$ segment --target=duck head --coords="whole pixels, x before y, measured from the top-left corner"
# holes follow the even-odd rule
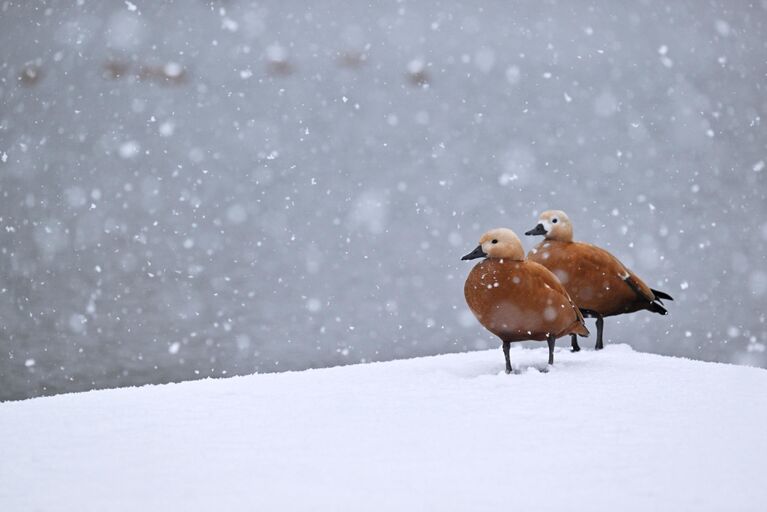
[[[573,229],[572,224],[568,216],[562,210],[547,210],[540,214],[538,225],[524,234],[529,235],[544,235],[546,239],[560,241],[569,242],[573,240]]]
[[[479,245],[470,253],[460,258],[463,260],[469,260],[479,258],[502,258],[512,260],[525,260],[524,251],[521,242],[517,235],[512,230],[505,228],[498,228],[486,232],[480,239]]]

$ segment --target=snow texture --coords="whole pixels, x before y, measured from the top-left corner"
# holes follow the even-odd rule
[[[543,209],[563,208],[575,222],[575,238],[607,247],[651,285],[676,297],[666,319],[644,312],[607,321],[608,341],[629,341],[639,350],[767,367],[767,132],[761,124],[766,115],[767,2],[626,0],[439,2],[260,1],[124,2],[0,1],[0,400],[79,390],[344,364],[495,347],[496,341],[468,318],[461,288],[469,267],[458,258],[473,248],[482,231],[501,225],[526,232]]]
[[[504,375],[501,350],[495,350],[336,368],[91,392],[0,404],[0,436],[4,441],[0,466],[0,502],[7,511],[35,510],[65,512],[206,510],[354,510],[723,511],[762,511],[767,500],[767,487],[758,483],[767,455],[767,371],[760,369],[636,353],[626,345],[615,345],[601,352],[557,350],[555,366],[545,374],[546,349],[511,349],[516,375]]]

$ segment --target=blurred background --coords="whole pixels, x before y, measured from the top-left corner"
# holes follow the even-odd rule
[[[560,1],[417,2],[279,1],[7,1],[0,2],[0,400],[102,388],[310,368],[497,347],[499,341],[479,326],[465,306],[462,289],[471,264],[459,261],[486,229],[503,225],[524,233],[544,208],[566,209],[574,223],[576,238],[605,246],[654,287],[674,295],[668,318],[643,312],[606,321],[607,343],[627,343],[640,351],[767,367],[767,250],[767,136],[762,118],[767,112],[767,2]],[[538,239],[524,238],[528,250]]]

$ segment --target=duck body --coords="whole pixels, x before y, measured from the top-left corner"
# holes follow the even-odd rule
[[[562,210],[547,210],[540,215],[538,225],[524,234],[533,236],[542,235],[546,238],[528,254],[528,259],[544,265],[556,275],[584,315],[596,317],[597,332],[596,349],[602,349],[604,317],[646,310],[663,315],[668,313],[661,300],[674,300],[670,295],[650,288],[608,251],[587,243],[573,241],[573,226],[568,216]],[[571,341],[573,351],[581,350],[574,334]]]
[[[526,340],[541,341],[574,333],[588,335],[582,316],[565,289],[551,272],[538,263],[500,258],[487,258],[477,264],[471,271],[465,283],[464,292],[467,304],[480,323],[505,343]]]
[[[659,302],[655,292],[615,257],[607,251],[591,244],[581,242],[552,240],[546,239],[529,252],[528,259],[544,266],[556,275],[572,299],[586,316],[599,316],[604,317],[646,310],[666,315],[667,311]]]
[[[484,259],[470,271],[464,286],[464,294],[469,308],[482,325],[501,339],[507,374],[512,373],[510,357],[510,344],[515,341],[532,340],[538,341],[547,340],[549,353],[548,364],[553,365],[556,338],[566,334],[588,336],[582,314],[555,276],[543,266],[526,260],[520,240],[511,229],[497,228],[483,234],[477,247],[461,260]]]

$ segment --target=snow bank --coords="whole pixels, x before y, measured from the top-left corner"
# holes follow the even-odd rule
[[[767,372],[759,369],[691,361],[633,352],[627,346],[609,346],[603,353],[557,351],[557,366],[543,374],[546,350],[515,348],[511,354],[517,375],[505,376],[501,351],[496,350],[347,367],[85,393],[0,404],[0,503],[4,511],[335,510],[483,510],[500,507],[512,510],[761,510],[767,500],[767,487],[758,483],[767,455]]]

